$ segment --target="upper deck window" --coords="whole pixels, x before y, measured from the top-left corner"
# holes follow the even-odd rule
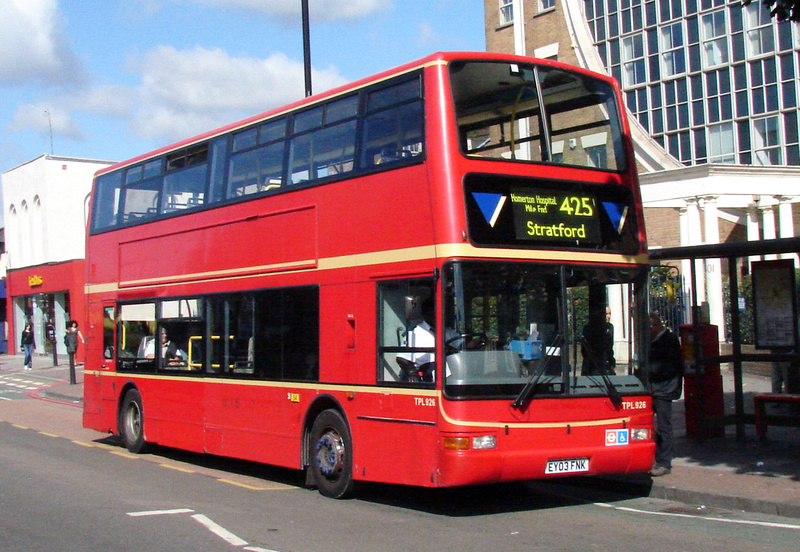
[[[392,169],[421,161],[424,150],[424,124],[421,71],[407,74],[267,120],[263,120],[219,135],[212,139],[156,156],[147,161],[126,166],[96,179],[92,233],[150,221],[163,216],[243,200],[248,197],[279,193],[343,178]]]
[[[306,182],[349,173],[354,170],[355,149],[357,133],[356,116],[358,112],[358,96],[354,95],[315,107],[294,115],[294,137],[290,140],[289,155],[289,172],[287,180],[290,186]]]
[[[605,81],[557,68],[501,62],[459,62],[450,63],[451,83],[462,151],[469,157],[526,162],[549,163],[598,168],[615,171],[624,170],[629,165],[623,145],[621,125],[613,87]],[[598,137],[605,138],[602,144],[598,142]]]
[[[423,152],[423,117],[421,81],[417,78],[371,92],[367,98],[367,114],[364,118],[361,164],[362,168],[411,160]]]
[[[94,197],[92,207],[93,218],[92,221],[92,227],[97,230],[101,230],[115,226],[118,221],[118,211],[123,171],[118,171],[100,176],[96,179],[94,187]]]

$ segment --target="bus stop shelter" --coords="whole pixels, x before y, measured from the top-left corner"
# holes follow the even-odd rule
[[[745,413],[743,381],[743,362],[790,362],[796,366],[800,361],[797,344],[798,336],[797,318],[793,319],[793,345],[780,352],[763,352],[747,353],[743,352],[739,301],[741,284],[739,268],[741,259],[775,258],[783,254],[795,254],[800,252],[800,238],[783,238],[753,242],[740,242],[657,249],[649,251],[652,265],[667,264],[671,261],[691,260],[691,274],[686,276],[691,277],[691,331],[696,336],[700,335],[702,323],[700,306],[697,295],[698,281],[697,260],[720,259],[723,263],[727,262],[729,281],[727,312],[730,318],[729,335],[731,350],[729,354],[719,354],[715,356],[704,355],[698,339],[694,340],[694,355],[697,374],[697,400],[701,406],[698,410],[701,414],[698,422],[701,428],[735,425],[737,439],[745,439],[745,424],[755,423],[755,415]],[[730,362],[733,368],[734,388],[734,411],[733,415],[704,416],[703,401],[708,400],[703,391],[703,368]],[[796,305],[785,303],[785,309],[792,309],[792,315],[796,317]],[[704,435],[708,432],[701,431],[698,435]],[[793,302],[795,296],[792,289]]]

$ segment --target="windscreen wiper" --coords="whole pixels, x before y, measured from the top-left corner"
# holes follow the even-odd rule
[[[511,404],[512,408],[523,410],[524,407],[532,397],[536,386],[541,377],[544,373],[546,368],[547,362],[552,356],[550,352],[561,346],[563,341],[563,336],[559,333],[553,340],[549,346],[544,347],[543,354],[532,375],[515,400]]]
[[[588,356],[591,363],[595,368],[598,373],[592,375],[600,375],[606,388],[607,394],[611,402],[618,411],[622,405],[622,397],[605,371],[605,368],[600,363],[595,355],[593,350],[584,336],[580,341],[584,348],[585,355]]]

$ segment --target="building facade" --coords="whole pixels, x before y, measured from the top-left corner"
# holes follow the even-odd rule
[[[800,24],[775,22],[759,1],[743,9],[740,0],[484,0],[487,49],[558,60],[614,76],[621,83],[632,126],[650,248],[796,236],[800,221],[800,108]],[[697,282],[699,300],[707,303],[712,321],[724,331],[723,279],[725,267],[713,259],[704,262],[697,272],[706,276]],[[685,262],[680,271],[687,275],[690,268]],[[750,270],[745,262],[742,271]]]
[[[101,161],[44,155],[2,174],[2,186],[6,244],[5,256],[7,305],[7,330],[9,353],[20,352],[20,335],[26,322],[30,322],[34,330],[37,354],[51,354],[67,354],[63,341],[67,320],[74,319],[84,327],[84,290],[85,226],[88,214],[88,204],[94,172],[112,163]]]

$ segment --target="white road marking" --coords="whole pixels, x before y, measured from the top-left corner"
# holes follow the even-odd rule
[[[697,519],[716,522],[734,524],[748,525],[795,530],[800,530],[800,525],[771,522],[766,522],[750,520],[741,520],[709,517],[667,512],[656,512],[625,507],[616,506],[605,503],[593,503],[597,506],[628,512],[648,515],[670,517]]]
[[[206,516],[201,514],[192,515],[193,518],[212,532],[233,546],[246,546],[248,542],[240,538],[214,522]]]
[[[191,509],[175,509],[171,510],[159,510],[136,512],[131,512],[127,513],[128,516],[133,517],[138,517],[151,516],[162,515],[185,514],[192,513],[195,511]]]
[[[244,547],[241,549],[250,552],[276,552],[278,551],[254,546],[248,546],[248,542],[227,530],[203,514],[195,514],[190,516],[210,531],[235,547]],[[171,510],[158,510],[134,512],[130,512],[126,515],[133,517],[139,517],[180,514],[190,514],[195,511],[191,509],[173,509]]]

